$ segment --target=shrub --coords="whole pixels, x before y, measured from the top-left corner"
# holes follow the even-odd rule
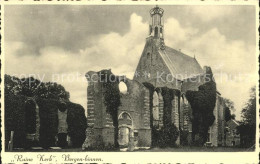
[[[153,145],[155,147],[175,147],[176,145],[176,141],[179,135],[179,132],[176,126],[172,123],[171,124],[167,126],[163,126],[162,128],[158,130],[154,128],[152,129]]]
[[[42,146],[47,147],[54,146],[55,144],[55,136],[57,135],[58,131],[58,111],[59,107],[64,107],[61,102],[56,100],[42,99],[38,99],[37,103],[40,109],[40,141],[42,145]],[[66,105],[65,105],[68,110],[67,116],[68,130],[68,135],[70,135],[73,147],[80,147],[83,143],[86,137],[85,132],[87,126],[87,122],[84,109],[81,105],[69,102],[66,102]]]
[[[86,134],[85,133],[87,126],[87,119],[85,115],[85,111],[83,107],[81,105],[69,102],[68,104],[67,102],[68,112],[67,120],[68,126],[68,133],[70,136],[72,141],[73,147],[81,147],[86,138]]]
[[[189,145],[188,137],[189,135],[189,131],[185,130],[181,130],[180,132],[180,136],[181,144],[184,146]]]
[[[25,120],[26,132],[32,134],[36,132],[36,105],[34,101],[30,99],[26,101],[25,106]]]
[[[57,135],[58,129],[58,105],[59,101],[55,100],[45,99],[41,99],[39,98],[36,100],[39,107],[40,123],[40,143],[42,147],[47,148],[53,146],[55,146],[55,136]]]
[[[7,147],[8,142],[10,139],[10,132],[13,131],[14,131],[14,147],[24,147],[25,139],[26,135],[25,128],[25,105],[26,97],[24,96],[18,96],[11,94],[5,94],[5,115],[4,113],[5,121],[5,142]]]

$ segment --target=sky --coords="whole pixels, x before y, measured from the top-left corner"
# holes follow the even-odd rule
[[[145,39],[148,35],[148,27],[150,18],[149,11],[154,6],[148,5],[102,5],[81,6],[73,5],[11,5],[5,6],[4,21],[4,29],[5,73],[19,77],[32,76],[44,81],[53,81],[62,84],[70,94],[70,101],[81,104],[86,110],[87,96],[87,82],[84,74],[89,71],[98,71],[111,68],[113,73],[119,75],[125,75],[129,78],[132,78],[145,44]],[[230,99],[234,102],[236,111],[233,111],[239,121],[241,111],[249,96],[249,89],[256,84],[257,73],[256,64],[256,27],[255,6],[210,6],[160,5],[164,10],[164,16],[165,44],[190,56],[195,57],[202,67],[211,66],[217,84],[217,88],[223,97]]]

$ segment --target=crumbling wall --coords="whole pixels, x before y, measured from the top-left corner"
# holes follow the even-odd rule
[[[130,114],[132,118],[133,124],[132,130],[136,133],[135,139],[136,141],[136,146],[141,147],[149,147],[151,143],[151,138],[150,119],[149,98],[149,90],[137,81],[133,80],[125,79],[125,83],[127,87],[128,88],[127,93],[121,93],[120,96],[121,101],[121,105],[119,108],[119,114],[123,112],[126,112]]]
[[[113,122],[110,115],[106,112],[106,108],[104,103],[104,99],[102,90],[102,86],[99,80],[99,76],[97,72],[88,72],[87,74],[89,78],[88,80],[87,97],[87,113],[88,127],[86,130],[86,139],[82,146],[83,149],[88,148],[93,148],[111,145],[115,144],[114,143],[114,131]]]
[[[106,107],[104,103],[104,99],[103,90],[101,83],[96,79],[92,77],[99,77],[98,76],[97,72],[88,72],[87,76],[93,78],[88,80],[87,99],[88,111],[87,109],[88,117],[88,127],[86,131],[87,136],[85,141],[83,145],[82,144],[83,149],[88,148],[96,148],[104,146],[114,145],[114,131],[113,122],[110,115],[106,111]],[[150,114],[149,103],[149,90],[137,81],[124,78],[125,79],[121,79],[126,85],[128,89],[126,93],[120,93],[120,100],[121,104],[118,110],[118,117],[122,112],[127,112],[132,119],[133,124],[131,128],[131,133],[135,133],[135,140],[136,146],[141,147],[149,147],[151,144]]]
[[[181,145],[191,145],[192,143],[192,110],[190,105],[184,94],[183,94],[180,99],[180,135]]]

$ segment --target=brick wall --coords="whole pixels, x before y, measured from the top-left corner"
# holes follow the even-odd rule
[[[218,146],[218,135],[219,131],[218,127],[219,121],[218,113],[220,105],[219,98],[218,94],[216,97],[216,102],[215,107],[213,111],[213,115],[215,116],[215,120],[212,125],[212,127],[211,125],[209,129],[210,137],[210,142],[211,142],[213,146]]]
[[[119,108],[119,114],[125,112],[126,112],[131,116],[133,125],[130,130],[134,132],[138,135],[136,142],[136,146],[141,147],[150,147],[151,143],[151,139],[150,118],[150,94],[148,89],[138,82],[134,80],[130,80],[128,79],[124,82],[126,83],[128,92],[124,94],[122,92],[121,97],[121,105]]]
[[[127,112],[131,118],[131,122],[128,126],[129,126],[131,132],[135,132],[138,136],[136,142],[138,147],[150,147],[151,143],[150,115],[150,109],[149,105],[150,101],[149,96],[149,90],[137,81],[126,79],[125,83],[127,87],[127,93],[120,93],[120,98],[121,104],[118,111],[118,116],[122,113]],[[103,94],[102,85],[98,82],[89,81],[88,85],[87,94],[87,101],[88,111],[87,109],[88,117],[88,127],[86,131],[87,136],[85,141],[82,147],[85,148],[91,147],[95,148],[99,145],[114,145],[114,131],[113,122],[110,114],[106,113],[106,108],[104,104],[104,99]],[[119,121],[119,126],[121,126],[120,123]]]

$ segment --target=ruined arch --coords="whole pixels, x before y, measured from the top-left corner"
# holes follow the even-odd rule
[[[130,128],[132,128],[133,124],[133,120],[131,116],[128,112],[124,111],[120,113],[118,117],[119,123],[119,127],[122,126],[120,127],[125,126],[126,126]],[[121,122],[121,126],[120,124]]]
[[[133,120],[130,114],[129,113],[124,111],[125,112],[121,112],[118,117],[119,126],[117,127],[119,127],[118,138],[118,142],[121,147],[128,147],[128,145],[130,141],[130,136],[133,134],[130,134],[134,131],[132,130],[133,128]]]
[[[120,93],[125,94],[128,92],[128,88],[125,82],[124,81],[120,81],[119,84],[119,89]]]

